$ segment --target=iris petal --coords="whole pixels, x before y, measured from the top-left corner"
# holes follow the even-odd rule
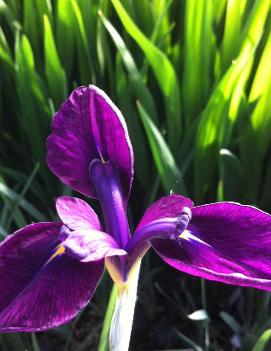
[[[118,244],[113,237],[106,233],[100,231],[92,230],[82,230],[77,229],[77,230],[70,232],[62,243],[62,245],[65,249],[65,253],[74,258],[82,262],[88,262],[95,261],[111,256],[123,256],[127,254],[126,251],[121,249]]]
[[[67,101],[62,104],[60,111],[56,113],[52,125],[52,132],[47,141],[47,163],[52,172],[73,189],[91,197],[97,198],[96,191],[89,177],[89,166],[92,160],[97,159],[110,160],[118,170],[123,188],[124,192],[124,199],[128,199],[133,176],[133,152],[126,125],[121,113],[106,94],[95,86],[90,85],[89,87],[80,87],[74,90]]]
[[[174,194],[166,196],[161,198],[149,207],[144,214],[139,224],[136,229],[137,231],[149,223],[153,221],[165,218],[170,218],[179,217],[184,207],[192,208],[193,203],[190,199],[180,195]]]
[[[59,244],[59,232],[61,224],[57,223],[37,223],[25,227],[8,237],[0,246],[0,331],[4,332],[25,331],[35,331],[44,330],[68,322],[85,306],[93,294],[103,271],[103,262],[82,263],[69,257],[65,254],[59,255],[50,261],[51,254]]]
[[[230,284],[253,287],[266,290],[271,290],[271,252],[270,248],[271,240],[271,217],[270,215],[251,206],[246,206],[234,203],[223,202],[195,207],[192,211],[192,219],[187,229],[181,237],[180,241],[166,240],[161,240],[157,239],[152,241],[152,246],[161,257],[166,262],[178,270],[197,276]]]

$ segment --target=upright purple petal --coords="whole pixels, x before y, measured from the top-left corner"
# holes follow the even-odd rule
[[[122,194],[120,181],[116,175],[116,171],[111,162],[103,162],[96,160],[92,162],[90,169],[90,175],[98,195],[103,211],[106,228],[107,232],[114,237],[121,247],[125,246],[130,237],[130,231],[127,218],[127,205],[123,198]]]
[[[99,261],[94,263],[82,263],[64,254],[52,258],[52,254],[59,243],[59,231],[62,223],[37,223],[25,227],[8,237],[0,246],[0,331],[4,332],[25,331],[35,331],[44,330],[68,322],[84,307],[91,297],[103,272],[103,263]]]
[[[180,236],[179,240],[163,240],[157,239],[152,241],[152,245],[159,255],[169,264],[175,268],[184,272],[201,277],[226,283],[244,286],[248,286],[271,291],[271,268],[270,264],[271,260],[271,217],[270,215],[251,206],[246,206],[234,203],[223,202],[195,207],[192,211],[192,219],[185,232]]]
[[[101,230],[101,226],[98,217],[92,208],[84,201],[78,198],[66,196],[62,196],[57,199],[56,204],[57,212],[63,223],[71,229],[75,230],[76,229],[90,229]]]
[[[95,189],[89,178],[89,167],[91,162],[95,159],[101,159],[105,161],[111,161],[118,170],[123,187],[124,197],[128,199],[133,176],[133,152],[125,121],[121,113],[106,94],[101,90],[94,86],[90,85],[89,87],[80,87],[75,90],[54,117],[52,125],[52,132],[47,141],[47,159],[48,165],[52,172],[73,189],[91,197],[98,198]]]
[[[180,195],[176,194],[165,196],[161,198],[149,207],[144,214],[139,224],[136,229],[137,231],[149,223],[155,220],[166,218],[171,218],[178,217],[182,211],[184,207],[192,208],[193,203],[190,199]]]

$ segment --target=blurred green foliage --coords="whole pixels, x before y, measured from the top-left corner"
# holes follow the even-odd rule
[[[271,0],[125,0],[0,0],[0,219],[0,234],[3,238],[11,231],[29,222],[54,218],[54,197],[69,192],[48,170],[45,160],[45,140],[49,133],[52,116],[75,86],[93,83],[104,89],[122,111],[126,119],[134,148],[136,176],[131,201],[134,221],[150,200],[172,191],[183,193],[194,199],[197,204],[219,200],[232,200],[256,205],[265,210],[271,210],[271,63]],[[257,351],[268,350],[271,322],[268,310],[270,299],[269,294],[234,287],[231,291],[245,301],[244,313],[238,322],[226,312],[221,312],[221,321],[230,328],[235,338],[222,343],[210,319],[202,321],[206,336],[193,341],[180,330],[176,331],[180,345],[193,347],[197,350],[208,349],[212,350],[237,349]],[[31,338],[16,336],[1,336],[2,350],[41,350],[34,333]],[[72,325],[61,329],[66,338],[66,350],[71,344]],[[108,295],[104,293],[98,302],[98,308],[104,311]],[[145,262],[146,274],[152,275],[151,263]],[[203,293],[203,307],[208,307],[208,297]],[[187,311],[180,313],[183,319]]]

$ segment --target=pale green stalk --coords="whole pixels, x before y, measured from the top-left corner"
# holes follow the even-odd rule
[[[112,319],[111,324],[109,336],[109,351],[127,351],[129,347],[131,333],[135,306],[137,296],[137,292],[138,280],[140,268],[140,262],[135,265],[133,269],[130,273],[127,282],[117,285],[117,297],[115,305],[115,308]]]
[[[106,313],[103,324],[102,330],[98,347],[97,351],[107,351],[108,349],[108,338],[110,327],[111,322],[116,302],[117,294],[117,287],[115,283],[112,288],[108,304]]]

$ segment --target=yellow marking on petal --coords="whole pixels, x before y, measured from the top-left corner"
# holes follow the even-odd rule
[[[181,239],[182,239],[192,242],[196,242],[206,246],[211,247],[211,245],[210,245],[196,236],[192,234],[192,233],[187,230],[185,230],[178,236],[180,240]]]
[[[184,239],[189,240],[189,235],[190,233],[186,230],[185,230],[177,237],[180,239]]]
[[[110,257],[105,257],[105,265],[109,274],[114,282],[115,282],[118,287],[123,286],[124,282],[123,281],[123,277],[120,273],[115,267],[113,263],[112,265],[112,259],[111,261]]]
[[[64,252],[65,254],[65,247],[64,247],[60,244],[57,248],[57,249],[53,254],[48,260],[46,264],[47,264],[51,261],[56,257],[62,255]]]

